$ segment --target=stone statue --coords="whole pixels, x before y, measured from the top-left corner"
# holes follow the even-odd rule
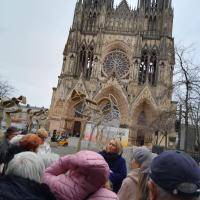
[[[21,112],[20,103],[25,104],[26,104],[26,97],[22,96],[21,96],[17,98],[15,98],[15,97],[11,99],[9,98],[0,98],[0,129],[1,127],[1,121],[2,123],[4,113],[5,113],[6,119],[6,127],[9,127],[11,124],[11,119],[10,114],[13,113]]]
[[[33,127],[33,118],[35,118],[37,125],[37,129],[41,128],[42,123],[43,125],[42,121],[43,123],[47,118],[48,113],[48,109],[43,108],[39,110],[32,110],[31,108],[27,110],[27,122],[28,132],[32,132],[31,131]]]

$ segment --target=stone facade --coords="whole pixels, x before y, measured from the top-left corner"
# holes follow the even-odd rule
[[[79,0],[76,4],[73,22],[63,54],[63,64],[57,87],[53,88],[53,92],[49,115],[50,127],[50,131],[63,129],[74,133],[83,127],[83,119],[76,114],[76,108],[78,103],[71,98],[73,91],[82,92],[88,98],[100,103],[111,95],[116,99],[117,108],[119,111],[119,126],[124,127],[129,127],[130,131],[129,140],[131,144],[141,145],[143,144],[148,145],[152,143],[153,132],[147,128],[156,118],[160,112],[167,110],[176,109],[176,105],[172,101],[172,83],[174,64],[174,40],[172,36],[173,18],[173,10],[171,4],[171,0],[138,0],[138,4],[136,9],[132,10],[129,6],[126,0],[122,0],[116,8],[114,6],[114,0]]]

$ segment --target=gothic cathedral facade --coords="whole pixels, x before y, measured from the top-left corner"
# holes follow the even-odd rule
[[[95,102],[103,109],[109,104],[108,99],[111,94],[115,100],[114,113],[114,122],[112,126],[125,127],[129,129],[129,140],[130,144],[139,145],[151,145],[154,133],[148,127],[156,118],[161,111],[177,107],[172,100],[172,90],[171,90],[175,60],[174,55],[174,40],[172,35],[173,21],[173,9],[171,4],[171,0],[138,0],[137,8],[131,9],[126,0],[121,0],[118,6],[114,7],[114,0],[78,0],[75,9],[73,23],[69,32],[68,39],[63,52],[63,64],[57,87],[53,89],[52,99],[49,113],[50,131],[57,130],[64,130],[74,134],[79,133],[83,127],[83,118],[80,114],[81,108],[79,101],[71,97],[75,94],[81,94]],[[113,120],[108,117],[107,120]]]

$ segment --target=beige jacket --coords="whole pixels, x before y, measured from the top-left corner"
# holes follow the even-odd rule
[[[136,198],[137,192],[138,180],[139,170],[141,169],[137,168],[139,169],[135,169],[131,171],[128,175],[123,181],[122,185],[117,195],[118,195],[119,199],[120,200],[134,200],[138,199]]]

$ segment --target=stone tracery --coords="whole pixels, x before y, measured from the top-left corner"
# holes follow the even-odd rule
[[[104,114],[102,123],[105,124],[109,125],[113,127],[119,127],[120,123],[120,113],[118,108],[116,104],[113,102],[106,100],[108,101],[104,100],[106,101],[100,106],[102,110],[102,111]]]
[[[117,77],[118,78],[122,78],[124,77],[128,74],[130,66],[129,61],[127,57],[124,52],[118,49],[115,50],[110,52],[106,57],[103,64],[103,70],[107,76],[113,76],[113,75]]]
[[[160,108],[174,106],[171,102],[171,96],[159,98],[165,89],[165,84],[171,84],[174,61],[173,49],[174,47],[172,33],[173,11],[170,0],[138,0],[138,7],[134,10],[130,8],[125,0],[124,0],[116,7],[113,6],[114,0],[81,0],[77,1],[73,23],[69,33],[69,37],[64,52],[63,67],[62,76],[59,77],[59,82],[53,94],[53,100],[63,97],[63,104],[58,104],[52,103],[51,108],[50,123],[51,130],[55,129],[64,128],[65,121],[67,121],[67,127],[72,129],[75,127],[74,118],[78,121],[77,127],[83,127],[82,119],[79,117],[81,112],[81,105],[75,104],[70,101],[73,90],[80,91],[88,98],[97,102],[108,97],[112,94],[117,100],[117,106],[113,106],[107,101],[101,104],[103,110],[112,109],[111,113],[105,113],[104,120],[109,123],[113,120],[118,120],[117,124],[125,125],[121,127],[129,127],[130,134],[129,139],[130,143],[140,145],[150,143],[146,138],[152,136],[146,132],[143,127],[138,131],[137,125],[146,118],[147,122],[154,117]],[[73,133],[78,133],[76,127]],[[141,142],[137,144],[136,139]]]

